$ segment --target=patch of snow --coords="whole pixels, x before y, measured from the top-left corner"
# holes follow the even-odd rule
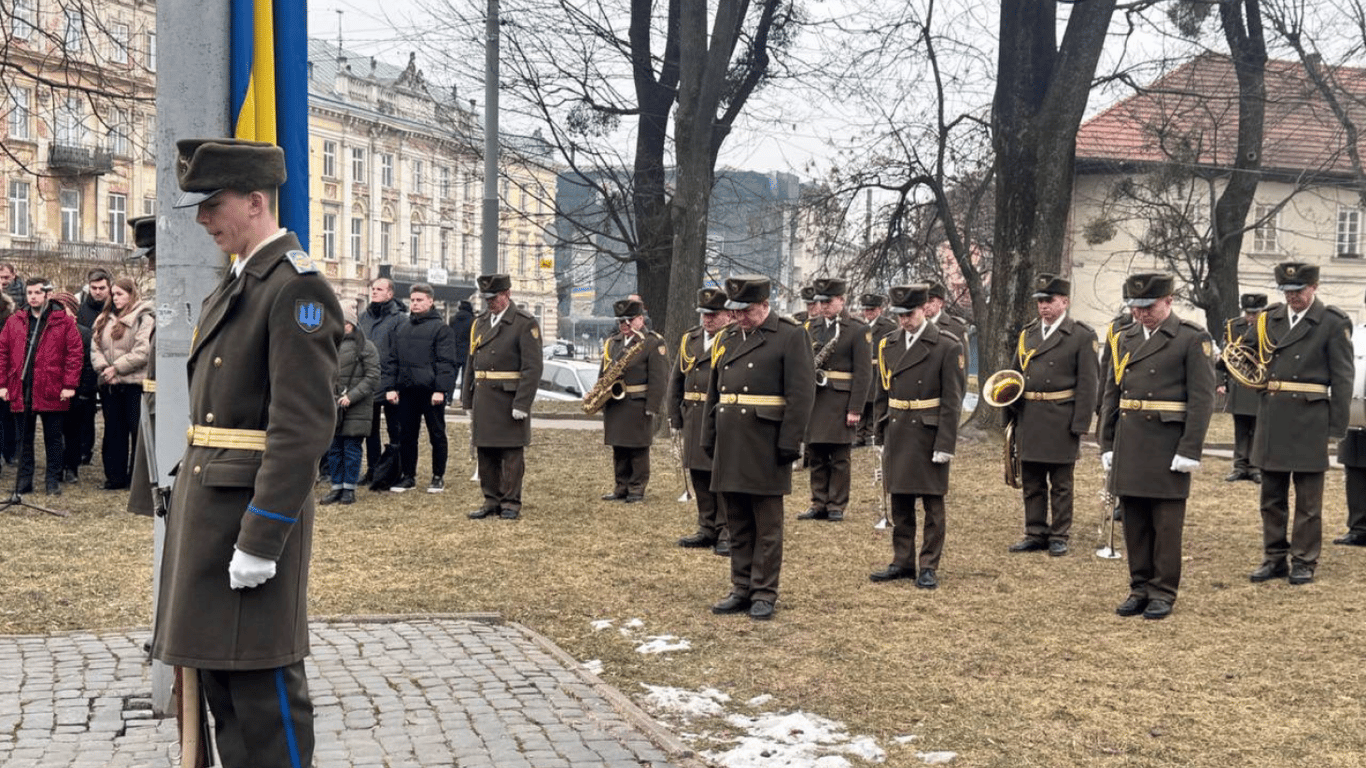
[[[908,735],[895,736],[893,740],[897,745],[903,745],[911,743],[919,739],[918,735],[910,734]]]
[[[934,751],[930,752],[916,752],[916,757],[927,764],[934,765],[946,764],[955,760],[957,756],[957,752],[947,751]]]
[[[633,618],[626,622],[623,626],[629,629],[639,629],[644,627],[644,622],[638,618]]]
[[[599,631],[610,628],[615,621],[611,619],[603,619],[599,620],[591,621],[591,626],[595,631]]]
[[[636,648],[636,652],[643,654],[658,654],[672,651],[689,650],[691,646],[689,641],[672,635],[648,636],[646,642]]]
[[[584,662],[581,666],[587,671],[595,675],[600,675],[603,671],[603,661],[596,659],[595,659]]]
[[[671,687],[642,684],[648,691],[644,701],[656,710],[688,719],[701,716],[718,716],[724,713],[722,705],[730,701],[730,696],[712,688],[707,688],[697,692]]]
[[[763,694],[749,699],[746,703],[747,706],[758,709],[772,700],[773,696],[769,694]]]

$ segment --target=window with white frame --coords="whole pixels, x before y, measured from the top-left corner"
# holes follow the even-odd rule
[[[8,233],[13,236],[20,237],[31,237],[30,218],[30,188],[28,183],[23,181],[11,180],[8,185],[8,204],[7,208],[8,224]]]
[[[118,156],[129,156],[129,148],[128,112],[124,110],[115,108],[110,110],[108,122],[107,147],[114,154]]]
[[[1354,207],[1343,207],[1338,210],[1335,253],[1336,258],[1361,258],[1360,246],[1361,209]]]
[[[389,263],[389,254],[392,235],[392,223],[388,221],[380,221],[380,248],[379,259],[381,263]]]
[[[70,146],[80,146],[85,144],[86,138],[86,128],[84,124],[84,103],[80,96],[68,96],[58,104],[56,116],[56,139],[57,143]]]
[[[351,150],[351,171],[352,181],[362,183],[366,181],[365,174],[366,150],[362,147],[353,147]]]
[[[63,37],[65,50],[68,54],[79,54],[82,50],[85,34],[85,22],[83,9],[77,8],[69,8],[64,11],[65,24]]]
[[[32,92],[26,88],[12,87],[10,91],[11,97],[11,105],[7,119],[7,131],[9,139],[26,140],[30,138],[30,124]]]
[[[1254,209],[1254,220],[1256,224],[1252,243],[1254,253],[1279,253],[1279,223],[1280,213],[1276,206],[1261,204],[1257,204]]]
[[[352,259],[358,262],[362,260],[363,250],[364,219],[360,216],[353,215],[350,220],[350,250]]]
[[[144,197],[142,208],[142,216],[148,216],[153,215],[155,210],[155,197]]]
[[[526,240],[521,240],[518,244],[518,270],[521,275],[525,276],[528,272],[528,246]]]
[[[383,153],[380,155],[381,167],[381,183],[383,187],[394,187],[394,156],[390,153]]]
[[[450,198],[451,194],[451,175],[449,166],[442,166],[440,169],[440,194],[442,198]]]
[[[61,235],[62,241],[75,242],[80,240],[80,206],[81,198],[80,191],[75,189],[61,189],[60,194]]]
[[[144,39],[146,57],[144,63],[147,70],[155,72],[157,68],[157,33],[153,30],[149,30],[145,32]]]
[[[144,115],[144,132],[142,138],[143,145],[142,160],[146,163],[155,163],[156,157],[156,123],[154,115]]]
[[[337,228],[338,214],[326,211],[323,215],[322,230],[322,238],[323,258],[334,261],[337,257]]]
[[[323,142],[323,159],[322,176],[330,178],[335,178],[337,169],[337,142],[328,140]]]
[[[440,266],[444,269],[448,262],[450,229],[444,227],[440,230],[439,239],[439,250]]]
[[[12,37],[17,40],[28,40],[36,29],[37,19],[36,4],[37,0],[14,0],[10,16],[10,32]]]
[[[109,241],[118,244],[123,244],[127,241],[125,235],[127,224],[127,195],[113,193],[108,196],[108,213]]]
[[[422,227],[421,223],[416,221],[411,224],[410,233],[409,265],[417,265],[419,262],[419,257],[421,250],[421,237]]]
[[[417,194],[423,194],[425,178],[425,163],[421,160],[413,160],[413,166],[414,186],[413,191]]]
[[[109,26],[110,50],[109,61],[116,64],[127,64],[129,60],[129,28],[127,24],[115,23]]]

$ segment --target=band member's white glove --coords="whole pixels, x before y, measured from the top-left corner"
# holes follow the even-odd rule
[[[1113,459],[1113,451],[1106,451],[1101,454],[1100,459],[1104,471],[1109,472],[1111,468]]]
[[[276,574],[276,562],[246,553],[234,547],[234,553],[228,569],[230,580],[230,585],[232,589],[254,588],[264,583]]]
[[[1199,468],[1201,463],[1199,460],[1191,459],[1179,455],[1175,455],[1171,463],[1170,470],[1174,472],[1190,473]]]
[[[512,409],[511,415],[514,420],[524,420],[528,417],[528,413],[517,409]]]
[[[950,462],[953,457],[953,454],[940,451],[935,451],[932,455],[931,462],[937,464],[945,464]]]

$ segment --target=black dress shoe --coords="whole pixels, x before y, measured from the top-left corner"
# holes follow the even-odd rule
[[[356,501],[355,489],[343,489],[342,492],[339,503],[345,505],[354,504]]]
[[[712,549],[713,553],[719,556],[730,556],[730,545],[729,540],[725,538],[720,538]]]
[[[64,469],[62,477],[62,482],[71,483],[75,483],[79,481],[78,471],[75,469]]]
[[[678,539],[678,546],[685,548],[703,548],[713,546],[717,544],[717,539],[701,531]]]
[[[1225,477],[1225,482],[1234,482],[1246,479],[1250,479],[1250,473],[1241,470],[1235,469]]]
[[[619,501],[627,498],[627,494],[623,493],[618,494],[614,492],[602,496],[601,499],[605,501]]]
[[[520,518],[520,510],[509,508],[503,508],[499,513],[500,518],[504,520],[516,520]]]
[[[932,590],[937,588],[939,584],[934,569],[925,568],[921,570],[915,582],[917,588]]]
[[[1366,534],[1349,532],[1343,536],[1333,539],[1332,543],[1336,545],[1366,547]]]
[[[875,572],[869,575],[870,581],[877,582],[884,582],[902,579],[914,579],[918,576],[915,568],[903,568],[894,564],[891,564],[881,571]]]
[[[1288,582],[1293,585],[1301,585],[1313,583],[1314,578],[1314,570],[1310,566],[1302,564],[1295,564],[1291,570],[1288,578]]]
[[[318,503],[321,505],[328,505],[340,502],[343,494],[342,489],[333,489],[321,498]]]
[[[829,510],[828,515],[826,519],[831,522],[842,522],[845,518],[843,510]]]
[[[1248,474],[1247,479],[1256,484],[1261,484],[1262,480],[1261,471],[1254,470]]]
[[[1250,581],[1257,583],[1263,582],[1278,578],[1283,578],[1289,576],[1289,570],[1283,559],[1278,561],[1265,561],[1253,572],[1249,576]]]
[[[1047,541],[1031,538],[1026,538],[1009,546],[1008,551],[1014,553],[1018,553],[1038,551],[1043,551],[1049,549],[1049,545]]]
[[[752,603],[748,597],[732,593],[725,599],[711,607],[712,613],[719,615],[725,615],[743,613],[750,611]]]
[[[813,508],[809,508],[809,509],[797,515],[797,520],[821,520],[829,518],[826,510],[821,510]]]
[[[127,489],[130,485],[126,482],[106,481],[101,485],[101,489],[114,491]]]
[[[644,496],[641,494],[629,494],[624,498],[624,502],[628,504],[636,503],[640,503],[644,501]]]
[[[1143,618],[1149,620],[1160,620],[1165,618],[1171,614],[1172,610],[1172,604],[1168,601],[1157,599],[1152,599],[1148,604],[1142,615]]]
[[[749,613],[751,619],[758,621],[766,621],[773,619],[774,609],[774,603],[766,600],[755,600],[752,604]]]
[[[492,516],[500,515],[500,510],[497,508],[480,508],[467,514],[467,518],[474,520],[483,519]]]
[[[1051,540],[1047,547],[1049,555],[1053,557],[1058,557],[1065,556],[1068,552],[1068,546],[1067,542],[1060,540]]]
[[[1131,595],[1115,609],[1115,613],[1122,617],[1132,617],[1143,613],[1149,604],[1149,599],[1135,595]]]

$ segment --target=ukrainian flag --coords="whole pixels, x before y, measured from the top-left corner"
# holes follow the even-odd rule
[[[306,0],[231,0],[231,22],[230,107],[235,138],[276,143],[284,149],[287,179],[280,192],[278,213],[281,225],[294,232],[306,249],[309,243],[307,43]]]

